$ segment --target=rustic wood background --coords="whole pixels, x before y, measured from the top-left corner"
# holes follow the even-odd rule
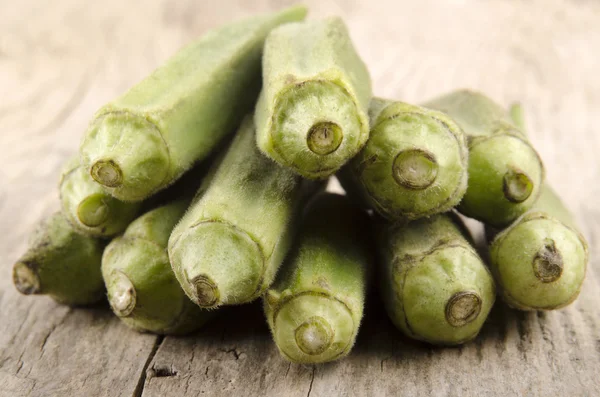
[[[162,1],[0,0],[0,227],[0,396],[310,396],[596,396],[600,395],[600,170],[597,159],[600,139],[600,2],[580,0],[497,1],[339,1],[308,0],[312,18],[336,14],[345,16],[358,49],[371,69],[377,95],[418,102],[454,88],[469,87],[482,90],[505,105],[517,100],[524,102],[530,135],[546,164],[548,180],[559,190],[572,209],[590,243],[591,261],[580,299],[568,309],[547,313],[520,313],[498,304],[478,340],[459,348],[434,348],[404,339],[384,315],[376,298],[369,301],[366,320],[353,355],[341,362],[320,366],[291,365],[280,358],[270,339],[259,305],[227,309],[219,319],[195,336],[177,338],[138,334],[120,324],[105,304],[88,310],[63,307],[44,297],[21,297],[11,285],[11,264],[25,248],[26,239],[36,221],[58,208],[56,188],[60,164],[77,149],[80,137],[94,111],[140,79],[187,42],[212,27],[239,17],[284,6],[288,1],[247,0],[231,1]]]

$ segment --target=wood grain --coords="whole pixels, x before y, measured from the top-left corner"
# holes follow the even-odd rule
[[[3,152],[0,174],[0,387],[0,396],[232,396],[377,396],[382,395],[431,396],[591,396],[600,395],[600,236],[600,168],[598,164],[600,112],[600,3],[582,0],[492,1],[480,2],[465,0],[407,2],[389,1],[307,1],[313,18],[342,14],[360,53],[370,67],[376,95],[419,102],[455,88],[469,87],[482,90],[503,104],[521,100],[526,108],[529,134],[546,164],[547,178],[570,205],[590,244],[591,261],[580,299],[566,310],[546,313],[519,313],[498,303],[477,340],[460,348],[435,348],[404,339],[385,316],[375,295],[368,300],[367,314],[355,351],[346,360],[322,366],[294,366],[281,359],[272,343],[259,304],[226,309],[216,321],[193,337],[177,338],[138,334],[121,325],[104,304],[90,309],[69,309],[44,298],[20,297],[11,284],[11,265],[25,247],[26,237],[37,221],[58,207],[56,184],[61,163],[77,149],[82,131],[95,110],[139,80],[183,45],[212,27],[235,18],[283,6],[290,1],[120,1],[88,2],[61,0],[50,2],[0,0],[0,146]]]

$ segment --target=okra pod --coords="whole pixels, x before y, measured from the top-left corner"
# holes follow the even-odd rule
[[[382,294],[385,307],[393,323],[407,336],[434,344],[453,345],[464,343],[474,338],[479,332],[495,300],[495,285],[492,276],[472,246],[466,229],[454,214],[439,214],[428,218],[424,218],[405,225],[380,225],[379,238],[382,269],[381,276]]]
[[[95,180],[106,187],[114,197],[124,201],[139,201],[168,186],[196,162],[208,156],[224,137],[233,131],[244,113],[252,109],[260,89],[261,57],[264,41],[270,30],[283,23],[302,20],[306,14],[306,7],[295,6],[279,12],[251,18],[224,26],[210,32],[181,50],[149,76],[120,97],[100,109],[91,121],[80,148],[81,159]]]
[[[353,347],[363,314],[368,268],[372,265],[371,250],[368,238],[369,219],[365,213],[353,206],[346,197],[334,194],[322,194],[314,200],[306,211],[300,233],[292,250],[273,285],[264,296],[264,310],[275,342],[283,357],[293,362],[311,364],[332,361],[347,355]]]
[[[468,148],[465,137],[461,129],[451,118],[440,112],[404,103],[375,98],[371,101],[370,110],[371,130],[368,142],[358,155],[351,160],[347,167],[349,170],[347,178],[341,178],[344,188],[352,191],[352,185],[368,203],[373,208],[381,215],[392,221],[401,220],[412,220],[450,210],[460,202],[467,188]]]
[[[204,325],[211,315],[208,311],[200,308],[189,299],[181,288],[171,268],[167,252],[168,239],[173,229],[185,212],[191,200],[182,198],[147,212],[131,223],[123,235],[115,239],[107,246],[102,259],[102,273],[108,294],[108,298],[113,311],[125,324],[136,330],[162,334],[181,334],[194,331]]]
[[[169,255],[174,272],[188,297],[201,307],[209,308],[248,302],[260,296],[271,283],[289,247],[294,221],[304,198],[301,178],[285,168],[280,167],[261,154],[256,147],[252,119],[249,115],[243,122],[237,134],[221,161],[213,166],[211,175],[201,187],[198,195],[181,221],[175,228],[169,240]]]
[[[31,237],[28,250],[13,266],[13,282],[18,291],[26,295],[36,294],[49,296],[59,303],[70,305],[83,305],[95,303],[104,297],[104,286],[101,273],[101,258],[105,244],[100,240],[80,234],[73,228],[62,213],[57,212],[40,223]]]
[[[512,307],[522,310],[551,310],[561,308],[573,302],[579,294],[585,276],[588,259],[588,246],[586,240],[578,230],[571,215],[555,192],[549,186],[544,185],[540,198],[531,210],[522,216],[506,229],[498,233],[490,244],[490,256],[491,268],[504,300]]]
[[[368,139],[369,129],[367,112],[371,93],[370,77],[367,68],[354,49],[345,25],[340,18],[329,18],[324,20],[289,24],[273,30],[266,40],[263,61],[263,89],[259,98],[255,115],[257,130],[257,144],[263,153],[277,162],[310,179],[321,179],[330,176],[359,151]]]
[[[428,102],[424,106],[436,109],[446,113],[459,124],[468,137],[469,151],[468,188],[458,208],[461,213],[495,227],[505,227],[532,207],[539,196],[544,177],[544,169],[540,157],[506,110],[480,93],[464,90],[460,90],[446,95]]]
[[[64,167],[59,186],[60,196],[63,213],[74,227],[81,232],[96,237],[110,237],[123,232],[128,225],[139,212],[142,203],[136,202],[123,202],[113,197],[94,181],[86,168],[81,166],[78,158],[72,158]]]

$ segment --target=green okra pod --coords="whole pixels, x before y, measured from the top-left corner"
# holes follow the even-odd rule
[[[446,113],[459,124],[468,137],[469,149],[468,188],[458,208],[461,213],[495,227],[504,227],[531,208],[539,196],[544,177],[544,169],[540,157],[506,110],[480,93],[464,90],[456,91],[433,100],[423,105]]]
[[[19,292],[26,295],[38,294],[43,295],[48,295],[59,303],[70,305],[83,305],[95,303],[104,297],[104,286],[100,269],[102,253],[105,246],[104,241],[80,234],[73,228],[62,213],[58,212],[43,220],[31,237],[28,250],[13,266],[13,282]]]
[[[352,348],[362,319],[368,270],[372,264],[371,249],[369,242],[369,220],[366,214],[352,205],[346,197],[334,194],[322,194],[311,203],[306,211],[298,238],[275,282],[264,296],[264,310],[275,342],[283,357],[293,362],[311,364],[331,361],[347,355]]]
[[[72,158],[64,167],[59,186],[60,196],[63,213],[74,227],[81,232],[96,237],[110,237],[123,232],[128,225],[139,212],[142,203],[136,202],[123,202],[113,197],[89,175],[87,168],[81,166],[78,158]]]
[[[439,214],[428,218],[424,218],[405,225],[380,225],[379,239],[382,270],[380,279],[383,300],[387,311],[393,323],[407,336],[434,344],[453,345],[464,343],[474,338],[479,332],[495,300],[495,283],[489,271],[472,246],[466,229],[454,214]]]
[[[261,55],[265,38],[271,29],[283,23],[302,20],[306,14],[306,7],[296,6],[276,13],[250,18],[213,30],[180,51],[149,76],[120,97],[100,109],[91,121],[80,148],[81,159],[95,180],[106,187],[116,198],[126,201],[139,201],[168,186],[196,162],[207,157],[224,138],[233,131],[243,115],[253,107],[260,88]]]
[[[368,70],[354,49],[343,21],[337,17],[323,20],[289,24],[273,30],[266,40],[263,61],[263,88],[256,108],[255,121],[257,128],[257,144],[262,152],[282,165],[289,167],[306,178],[321,179],[333,174],[345,163],[358,153],[367,140],[369,135],[368,114],[368,105],[371,98],[371,85]]]
[[[102,273],[108,294],[108,298],[113,311],[125,324],[137,330],[163,334],[181,334],[194,331],[204,325],[211,316],[210,312],[199,307],[187,297],[179,284],[171,267],[167,252],[168,239],[173,229],[184,213],[190,203],[189,199],[182,198],[154,209],[144,214],[131,223],[123,235],[115,239],[107,246],[102,259]]]
[[[539,199],[531,210],[519,218],[507,228],[496,235],[490,245],[490,256],[491,268],[504,300],[512,307],[522,310],[551,310],[561,308],[573,302],[579,294],[585,276],[588,259],[588,246],[586,240],[578,230],[571,215],[555,192],[549,186],[544,185]]]
[[[301,178],[285,168],[279,166],[262,155],[256,148],[253,121],[249,115],[243,122],[236,136],[221,161],[215,164],[188,211],[174,230],[169,241],[169,255],[174,272],[187,295],[197,304],[207,308],[248,302],[260,296],[271,283],[289,247],[294,221],[300,208],[304,192]]]
[[[468,149],[465,137],[460,127],[448,116],[440,112],[404,103],[375,98],[371,101],[370,110],[371,130],[368,142],[358,155],[351,160],[347,167],[347,177],[341,178],[345,189],[355,189],[369,205],[389,220],[412,220],[450,210],[460,202],[467,188]]]

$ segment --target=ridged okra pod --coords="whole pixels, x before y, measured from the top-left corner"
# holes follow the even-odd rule
[[[433,100],[423,105],[446,113],[456,121],[467,135],[469,144],[469,174],[467,191],[458,208],[461,213],[495,227],[505,227],[532,207],[539,196],[544,178],[544,169],[540,158],[523,133],[515,124],[506,110],[482,94],[465,90],[456,91]]]
[[[522,310],[550,310],[562,308],[575,300],[579,294],[585,276],[588,259],[588,246],[586,240],[578,230],[571,215],[557,195],[549,186],[545,185],[542,189],[541,196],[532,209],[518,219],[507,228],[496,235],[490,246],[490,256],[491,268],[504,300],[512,307]]]
[[[466,139],[460,127],[448,116],[440,112],[409,104],[375,98],[371,101],[370,112],[371,131],[368,142],[359,154],[350,161],[341,180],[345,189],[351,190],[350,183],[368,204],[389,220],[412,220],[450,210],[460,202],[467,188],[468,151]]]
[[[173,232],[169,241],[169,255],[174,272],[187,295],[197,304],[207,308],[248,302],[260,296],[271,283],[289,247],[295,219],[305,197],[302,179],[289,170],[279,166],[262,155],[256,147],[252,119],[249,115],[244,121],[222,160],[213,166],[210,176],[200,189],[200,193]]]
[[[289,24],[273,30],[266,40],[263,61],[263,89],[259,98],[255,115],[257,130],[257,143],[262,152],[277,162],[310,179],[322,179],[332,174],[355,155],[367,141],[369,133],[368,116],[368,105],[371,98],[371,85],[368,70],[354,49],[346,27],[340,18],[329,18],[324,20]]]
[[[380,225],[378,240],[380,247],[382,270],[380,277],[382,296],[388,314],[394,324],[407,336],[434,344],[451,345],[464,343],[474,338],[479,332],[495,300],[495,284],[489,271],[472,246],[467,231],[454,214],[440,214],[427,218],[419,219],[404,226],[398,225]]]
[[[111,196],[103,187],[93,180],[86,168],[81,166],[77,157],[67,162],[63,170],[59,185],[60,197],[63,213],[74,227],[81,232],[95,237],[110,237],[123,232],[128,225],[137,215],[142,204],[138,202],[123,202]]]
[[[172,230],[183,215],[191,200],[180,199],[156,208],[144,214],[131,223],[123,235],[115,239],[107,246],[102,259],[102,273],[108,294],[108,298],[113,311],[125,324],[137,330],[163,334],[181,334],[193,331],[204,325],[211,315],[209,311],[200,308],[189,299],[181,288],[171,267],[167,252],[168,240]]]
[[[292,250],[273,285],[266,293],[264,298],[264,310],[275,342],[283,357],[293,362],[311,364],[331,361],[347,355],[352,348],[362,319],[368,270],[372,264],[368,216],[352,205],[346,197],[334,194],[324,194],[317,197],[306,211],[300,233]]]
[[[120,97],[100,109],[91,121],[80,148],[82,162],[88,169],[94,179],[106,187],[116,198],[126,201],[138,201],[169,185],[196,162],[207,157],[224,138],[235,129],[244,114],[253,107],[260,88],[261,78],[261,56],[265,39],[270,30],[283,23],[302,20],[306,14],[306,7],[296,6],[279,12],[246,19],[215,29],[181,50],[149,76]]]
[[[83,305],[95,303],[104,297],[104,286],[101,273],[101,258],[105,243],[101,240],[80,234],[71,225],[62,213],[57,212],[41,222],[30,238],[29,247],[26,252],[13,266],[13,282],[19,292],[26,295],[36,294],[49,296],[59,303],[70,305]]]

